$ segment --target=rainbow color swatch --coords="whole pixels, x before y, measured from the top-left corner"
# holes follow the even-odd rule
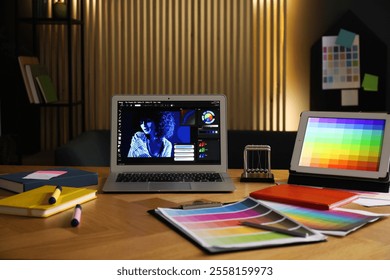
[[[372,213],[353,212],[352,210],[347,210],[335,209],[324,211],[279,203],[267,201],[261,201],[270,207],[303,224],[306,226],[319,231],[325,234],[328,234],[342,236],[346,235],[355,230],[369,223],[376,221],[383,216]]]
[[[366,171],[378,171],[380,162],[385,125],[385,120],[365,119],[331,118],[314,118],[309,118],[302,149],[299,165],[306,167],[327,168],[351,170]]]
[[[190,210],[162,208],[158,208],[156,213],[162,216],[177,228],[199,244],[208,251],[213,252],[272,246],[295,243],[320,241],[325,240],[325,236],[308,228],[297,222],[251,198],[247,198],[239,202],[214,208],[206,208]],[[277,225],[291,231],[299,231],[305,233],[307,237],[298,237],[287,234],[274,232],[242,225],[243,220],[261,224],[268,224]]]

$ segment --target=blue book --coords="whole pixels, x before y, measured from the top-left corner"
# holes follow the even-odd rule
[[[51,171],[64,171],[65,173],[59,176],[49,179],[29,179],[23,178],[28,175],[34,172],[34,171],[19,172],[15,173],[4,174],[0,175],[0,188],[1,188],[18,193],[20,193],[46,185],[57,185],[73,187],[81,187],[98,184],[98,174],[94,172],[87,171],[74,168],[64,167],[57,167],[59,168],[46,169],[44,170]]]

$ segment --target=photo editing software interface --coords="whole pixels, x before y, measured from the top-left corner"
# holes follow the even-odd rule
[[[118,101],[117,160],[118,165],[162,164],[185,165],[201,164],[210,165],[221,163],[220,142],[221,131],[220,112],[220,101],[166,101]]]
[[[385,120],[381,119],[359,119],[337,118],[312,118],[308,119],[299,165],[310,167],[343,169],[350,170],[373,171],[378,171],[379,167],[385,129]]]

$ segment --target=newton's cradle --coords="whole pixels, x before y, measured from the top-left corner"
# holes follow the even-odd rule
[[[271,171],[271,147],[268,145],[246,145],[244,151],[244,169],[240,179],[241,182],[274,182],[274,177]]]

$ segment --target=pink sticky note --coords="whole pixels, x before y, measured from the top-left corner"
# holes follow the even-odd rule
[[[30,175],[25,176],[24,179],[35,179],[44,180],[48,180],[52,178],[57,177],[66,173],[67,173],[67,171],[51,170],[41,170],[28,174]]]

